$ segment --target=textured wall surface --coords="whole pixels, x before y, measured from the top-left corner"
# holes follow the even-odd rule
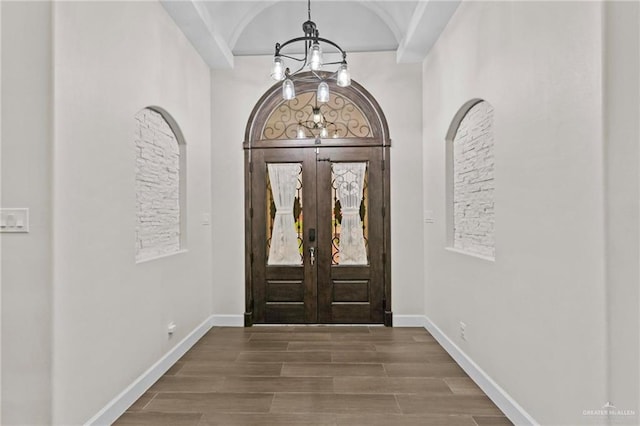
[[[454,247],[463,251],[493,258],[495,254],[495,246],[494,227],[495,223],[494,200],[494,147],[493,124],[493,109],[489,103],[483,101],[473,106],[461,121],[453,143],[453,181]]]
[[[161,114],[149,108],[145,108],[135,115],[136,125],[135,142],[136,154],[136,261],[141,261],[180,251],[180,205],[179,201],[180,155],[178,142],[168,123]]]

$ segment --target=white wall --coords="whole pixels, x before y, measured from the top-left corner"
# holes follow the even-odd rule
[[[2,146],[2,207],[30,207],[30,232],[26,234],[2,234],[2,360],[2,416],[0,423],[4,425],[22,424],[37,425],[51,423],[51,319],[52,315],[51,296],[52,292],[51,273],[51,163],[52,89],[51,4],[47,2],[1,2],[2,16]]]
[[[461,5],[423,64],[423,86],[425,210],[434,210],[435,223],[425,226],[426,311],[429,318],[541,424],[584,424],[583,410],[600,409],[606,401],[605,295],[602,115],[602,4],[592,2],[466,2]],[[457,110],[473,97],[487,100],[495,109],[495,165],[496,258],[494,263],[446,250],[445,185],[445,134]],[[459,321],[466,322],[466,341],[459,337]]]
[[[348,59],[353,79],[363,85],[379,102],[387,118],[392,139],[391,158],[392,301],[394,316],[423,314],[423,273],[422,269],[423,247],[421,239],[415,237],[422,232],[422,196],[421,93],[420,64],[396,64],[394,52],[348,54]],[[212,107],[213,147],[212,151],[213,231],[214,238],[213,257],[214,287],[213,313],[219,315],[241,315],[244,311],[244,167],[242,145],[246,123],[254,105],[272,83],[269,77],[272,56],[236,57],[234,70],[212,70]]]
[[[2,149],[2,57],[1,53],[2,49],[2,7],[0,4],[0,199],[1,201],[2,187],[2,170],[1,166],[2,162],[2,157],[1,153]],[[0,241],[0,401],[2,401],[2,330],[2,256],[1,254],[2,244]],[[0,403],[0,422],[2,418],[2,403]]]
[[[640,372],[638,362],[640,358],[639,338],[640,324],[632,319],[640,318],[640,261],[640,210],[638,205],[640,168],[638,164],[640,133],[640,52],[640,4],[636,2],[607,2],[605,7],[604,84],[604,113],[605,133],[604,156],[606,171],[605,186],[606,192],[605,207],[607,238],[607,283],[609,350],[609,400],[620,410],[635,410],[636,416],[614,418],[616,424],[636,425],[640,423]]]
[[[53,424],[78,424],[86,421],[204,320],[211,313],[211,236],[209,227],[202,225],[203,214],[210,212],[210,77],[208,68],[159,3],[152,2],[54,2],[54,37],[55,66],[54,96],[54,217]],[[139,264],[135,264],[135,186],[134,115],[146,106],[158,106],[170,113],[179,125],[185,138],[187,157],[187,252]],[[170,321],[176,321],[177,329],[172,338],[168,338],[167,327]]]

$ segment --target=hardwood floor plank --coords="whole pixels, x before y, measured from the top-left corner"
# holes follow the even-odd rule
[[[227,361],[231,362],[236,360],[241,351],[239,350],[214,350],[216,351],[205,350],[199,349],[193,349],[187,352],[180,360],[184,362],[191,361]]]
[[[418,352],[409,352],[405,353],[401,352],[388,352],[366,351],[338,351],[334,352],[331,352],[332,362],[355,363],[413,363],[430,362],[434,359],[432,354]]]
[[[143,426],[147,425],[166,426],[199,426],[203,415],[200,413],[176,413],[154,412],[126,412],[112,425],[117,426]]]
[[[265,363],[300,362],[312,363],[313,362],[332,362],[332,357],[331,352],[324,351],[322,352],[314,352],[308,351],[306,352],[244,352],[240,353],[236,361],[239,362]]]
[[[376,326],[374,327],[370,327],[370,331],[373,333],[396,334],[429,334],[424,327],[392,327]]]
[[[200,361],[191,361],[184,364],[178,375],[185,375],[226,376],[281,376],[282,363],[270,363],[260,364],[246,363],[224,362],[210,361],[212,362]]]
[[[274,414],[270,413],[264,414],[240,414],[218,413],[206,413],[200,426],[299,426],[336,426],[336,416],[333,414]]]
[[[242,331],[210,331],[201,338],[200,342],[204,343],[213,342],[221,342],[225,341],[230,342],[237,342],[248,341],[253,333],[249,333]]]
[[[437,414],[460,415],[497,416],[503,415],[487,396],[455,395],[410,395],[400,394],[395,396],[404,414]]]
[[[177,376],[163,376],[148,390],[152,392],[216,392],[221,390],[225,381],[225,377],[197,376],[175,375]]]
[[[184,366],[184,362],[180,360],[179,360],[164,374],[167,375],[174,375],[178,373],[182,368]]]
[[[138,411],[143,410],[150,401],[156,396],[156,392],[147,391],[133,404],[129,407],[127,411]]]
[[[382,364],[360,364],[338,363],[284,363],[282,370],[282,376],[299,377],[307,377],[318,376],[323,377],[346,376],[385,376],[385,371]]]
[[[237,412],[268,413],[270,409],[274,393],[182,393],[159,393],[147,406],[146,410],[164,412],[194,412],[198,413]]]
[[[232,350],[241,352],[242,351],[282,351],[287,350],[288,342],[286,341],[239,341],[225,342],[223,338],[222,340],[204,342],[197,345],[193,350],[200,352],[230,351]]]
[[[314,325],[310,326],[296,326],[292,327],[294,332],[310,333],[315,332],[345,335],[366,334],[370,334],[370,327],[364,326],[337,326]]]
[[[427,333],[425,334],[419,335],[415,335],[413,336],[413,340],[416,342],[428,342],[437,343],[437,341],[434,337]]]
[[[453,377],[466,377],[466,373],[455,363],[385,363],[383,365],[388,376],[393,377],[434,377],[438,378]]]
[[[407,415],[385,414],[378,414],[374,415],[368,414],[353,414],[347,415],[339,414],[337,417],[338,426],[477,426],[471,416],[451,415]]]
[[[415,394],[440,394],[449,395],[453,393],[442,379],[430,378],[400,377],[334,377],[334,391],[337,393],[357,393],[364,394],[375,393],[396,394],[400,393]]]
[[[504,416],[473,416],[475,423],[479,426],[513,426],[513,423],[509,419]]]
[[[243,328],[243,332],[248,334],[257,333],[292,333],[296,330],[294,326],[284,325],[255,325],[251,327],[247,327]],[[234,327],[225,328],[225,331],[233,331]]]
[[[276,393],[271,409],[272,413],[348,413],[358,412],[381,413],[401,413],[398,405],[393,395],[370,395],[348,394],[322,393]]]
[[[407,334],[402,334],[396,335],[376,333],[370,333],[368,334],[331,334],[332,340],[337,341],[365,342],[378,343],[391,343],[396,342],[401,343],[405,342],[408,343],[416,343],[413,335]]]
[[[375,346],[371,343],[363,343],[361,342],[357,343],[333,341],[328,342],[289,342],[287,350],[290,351],[375,351]]]
[[[250,340],[253,341],[263,341],[261,340],[276,341],[300,342],[311,341],[328,341],[331,337],[330,333],[306,332],[287,333],[281,332],[283,333],[252,333]]]
[[[453,378],[445,378],[444,380],[454,394],[465,395],[484,395],[484,392],[468,377],[457,377]]]
[[[222,387],[222,391],[227,392],[280,392],[284,390],[288,392],[314,392],[318,393],[327,392],[333,392],[333,379],[329,377],[228,377]]]
[[[382,352],[425,352],[435,354],[446,354],[446,352],[438,343],[432,342],[397,342],[385,343],[375,342],[375,350]]]

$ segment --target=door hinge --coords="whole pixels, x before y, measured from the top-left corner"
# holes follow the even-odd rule
[[[386,209],[385,206],[382,206],[381,211],[383,217],[385,217],[386,213]]]
[[[249,172],[252,173],[253,171],[253,162],[250,161],[249,164]]]
[[[382,254],[382,263],[385,264],[386,264],[386,254],[384,251]]]
[[[253,207],[250,207],[249,210],[249,214],[250,218],[253,218]]]
[[[381,160],[381,168],[384,172],[385,168],[385,160],[383,160],[385,159]]]
[[[253,266],[254,260],[254,255],[253,253],[254,252],[250,253],[250,262]]]

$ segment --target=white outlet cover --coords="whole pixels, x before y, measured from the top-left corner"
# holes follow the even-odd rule
[[[2,208],[0,211],[0,232],[5,233],[29,233],[29,208]]]

